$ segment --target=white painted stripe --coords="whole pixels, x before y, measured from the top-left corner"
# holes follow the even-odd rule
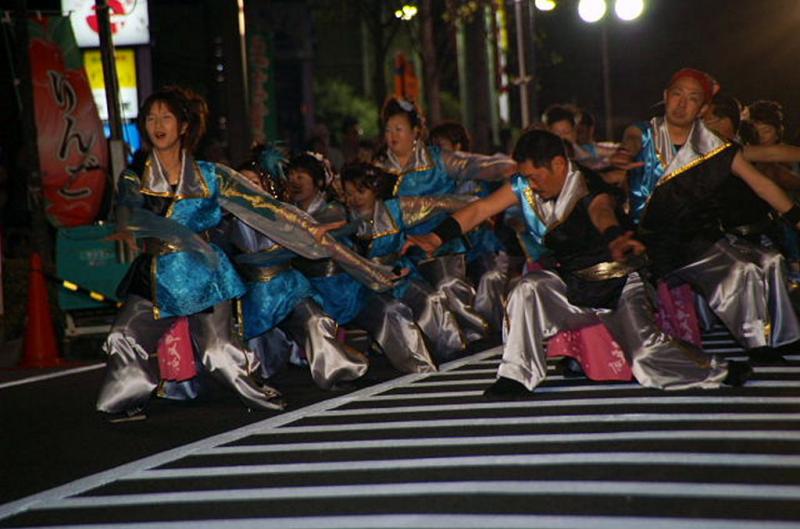
[[[281,414],[256,423],[151,456],[80,479],[0,506],[0,520],[51,501],[73,495],[110,483],[127,474],[162,465],[185,457],[198,450],[221,444],[226,444],[251,435],[268,431],[309,416],[313,416],[352,401],[388,391],[394,388],[407,385],[428,374],[409,374],[335,398],[320,402],[295,411]],[[491,349],[452,361],[440,366],[440,371],[453,369],[497,355],[501,348],[496,347]]]
[[[449,387],[473,385],[479,384],[488,385],[495,381],[495,377],[488,378],[457,380],[434,380],[422,379],[406,387],[411,389],[422,387],[428,388],[437,387]],[[576,384],[565,386],[560,386],[554,385],[537,387],[535,391],[539,391],[546,387],[552,388],[549,391],[574,391],[591,390],[587,388],[598,387],[593,382],[583,378],[568,378],[558,375],[546,376],[545,382],[559,382],[567,380],[574,381]],[[800,380],[762,380],[752,379],[747,381],[746,386],[783,387],[789,388],[800,387]],[[628,387],[634,387],[642,389],[643,387],[637,384],[615,382],[603,382],[603,390],[610,390]],[[575,385],[578,383],[587,385]]]
[[[676,422],[709,423],[716,422],[739,422],[762,421],[785,423],[800,421],[800,413],[698,413],[694,414],[662,413],[617,413],[609,414],[527,416],[520,417],[492,418],[439,419],[408,421],[374,422],[359,424],[339,424],[304,426],[283,426],[269,431],[269,435],[292,434],[312,432],[318,433],[328,432],[387,430],[417,430],[425,428],[465,427],[488,426],[516,426],[554,424],[620,424],[643,423]]]
[[[631,442],[646,441],[706,440],[745,441],[800,441],[800,431],[767,430],[759,431],[731,430],[658,430],[654,431],[634,431],[591,433],[536,434],[464,437],[398,438],[370,440],[318,442],[293,442],[282,444],[220,446],[198,451],[194,455],[208,455],[215,456],[233,454],[293,453],[307,451],[322,451],[368,449],[506,445],[511,444],[558,443],[562,444],[619,441]]]
[[[582,453],[558,453],[511,455],[495,455],[378,460],[358,460],[326,462],[277,464],[241,465],[146,470],[121,477],[120,480],[143,480],[188,478],[192,479],[217,476],[228,477],[251,475],[295,474],[331,472],[378,471],[396,471],[400,469],[435,469],[468,467],[528,466],[567,466],[592,464],[599,465],[629,465],[646,468],[655,465],[678,465],[708,467],[749,467],[754,466],[774,468],[800,468],[800,456],[760,454],[654,452],[586,452]]]
[[[796,373],[800,372],[800,366],[754,366],[753,368],[755,373]]]
[[[135,494],[109,495],[71,498],[53,502],[45,509],[58,509],[135,506],[209,502],[310,499],[377,498],[428,495],[532,496],[536,495],[603,496],[692,498],[698,500],[721,499],[791,501],[800,499],[800,486],[778,485],[703,483],[683,482],[591,481],[549,481],[520,480],[516,481],[480,481],[422,482],[357,485],[255,488]]]
[[[474,529],[527,529],[536,528],[559,529],[784,529],[798,529],[795,521],[774,521],[668,517],[596,516],[522,515],[509,515],[495,514],[489,515],[407,513],[403,514],[264,518],[218,520],[164,521],[111,524],[103,524],[103,528],[138,529],[438,529],[447,528]],[[56,526],[37,526],[37,529],[86,529],[87,525],[60,525]]]
[[[106,363],[98,363],[85,366],[57,371],[49,373],[25,378],[4,383],[0,383],[0,389],[4,389],[8,388],[52,379],[99,369],[104,367]]]
[[[543,408],[563,408],[605,406],[643,405],[660,406],[672,406],[696,404],[740,404],[763,405],[794,404],[797,408],[798,400],[796,396],[783,397],[741,396],[672,396],[667,393],[659,396],[610,398],[598,397],[588,398],[540,400],[529,399],[510,401],[499,401],[457,404],[425,404],[417,406],[406,406],[365,408],[330,410],[325,413],[325,417],[342,417],[380,414],[387,415],[451,411],[493,410]]]

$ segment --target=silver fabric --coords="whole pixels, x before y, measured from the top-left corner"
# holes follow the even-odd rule
[[[644,284],[637,273],[629,276],[616,309],[595,309],[575,306],[567,300],[565,282],[553,271],[535,271],[523,278],[509,295],[503,332],[504,352],[498,375],[518,381],[532,391],[546,376],[546,355],[544,343],[560,331],[579,328],[603,322],[626,355],[636,379],[643,386],[661,389],[717,388],[727,374],[727,363],[704,353],[700,349],[666,335],[656,324],[654,310]]]
[[[467,345],[455,315],[450,309],[444,292],[434,289],[426,283],[411,279],[401,300],[412,309],[414,320],[432,345],[435,358],[440,362],[449,360],[465,350]]]
[[[500,153],[492,155],[485,155],[459,151],[452,151],[444,149],[441,152],[441,158],[449,174],[460,184],[470,180],[501,181],[509,176],[516,166],[516,162],[508,155]]]
[[[325,234],[319,242],[315,237],[314,230],[320,226],[310,214],[294,206],[279,202],[256,187],[245,178],[229,168],[220,165],[217,172],[220,177],[220,194],[219,202],[222,208],[230,212],[242,221],[282,246],[308,259],[331,258],[358,281],[374,290],[383,291],[393,288],[397,277],[392,273],[390,268],[376,265],[335,240],[330,234]]]
[[[715,243],[700,259],[669,274],[690,284],[706,298],[710,307],[741,345],[747,348],[768,346],[775,347],[797,341],[800,337],[800,326],[787,291],[787,273],[784,257],[776,251],[758,247],[742,239],[732,241],[724,237]]]
[[[302,357],[298,344],[283,330],[279,326],[275,326],[264,333],[247,341],[247,347],[254,352],[260,363],[260,372],[263,378],[267,379],[282,371],[290,361],[292,357]]]
[[[378,345],[396,370],[405,373],[422,373],[435,372],[437,369],[422,331],[415,321],[414,314],[410,307],[386,294],[369,293],[365,302],[365,306],[355,318],[354,323],[365,330]]]
[[[108,355],[106,373],[96,405],[97,409],[102,412],[115,413],[144,406],[157,385],[158,377],[156,370],[150,368],[149,352],[156,350],[158,340],[169,328],[174,318],[154,319],[152,302],[132,294],[121,309],[104,344],[104,349]],[[253,353],[237,344],[231,328],[230,302],[224,302],[215,306],[212,311],[189,316],[190,330],[202,364],[206,372],[234,390],[248,407],[263,409],[283,409],[283,404],[278,391],[257,379],[259,364]]]
[[[368,368],[368,359],[364,354],[338,341],[337,337],[338,325],[314,300],[307,298],[298,304],[284,321],[278,324],[284,329],[303,347],[313,380],[321,389],[332,389],[337,383],[352,381],[364,375]]]
[[[510,279],[519,275],[524,263],[524,258],[508,256],[504,251],[497,254],[485,255],[480,257],[476,262],[469,266],[478,271],[470,277],[478,276],[474,306],[475,311],[484,318],[493,330],[497,332],[501,332],[505,305],[510,286]]]
[[[654,133],[654,140],[656,149],[662,159],[662,163],[664,167],[664,177],[659,181],[659,185],[665,181],[670,179],[672,175],[680,171],[710,153],[726,145],[725,141],[707,128],[702,120],[695,120],[693,127],[689,134],[687,140],[679,150],[675,151],[665,118],[661,117],[655,117],[651,121]]]
[[[466,281],[466,263],[464,254],[453,254],[435,257],[420,263],[418,267],[420,274],[438,291],[445,295],[448,308],[454,313],[469,343],[487,336],[489,324],[481,315],[477,313],[473,306],[476,294],[475,288]]]

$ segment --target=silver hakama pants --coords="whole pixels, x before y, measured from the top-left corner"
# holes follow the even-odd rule
[[[381,294],[370,292],[366,300],[364,307],[355,318],[354,323],[364,329],[379,346],[393,367],[402,373],[426,373],[438,371],[432,358],[429,349],[422,331],[415,321],[414,314],[410,307],[400,301],[393,298],[388,294]]]
[[[338,325],[335,320],[325,313],[313,299],[306,298],[297,305],[287,317],[278,325],[283,329],[304,349],[312,378],[321,389],[330,389],[338,383],[351,381],[359,378],[365,374],[368,368],[368,360],[365,355],[351,347],[338,341],[337,337]]]
[[[104,345],[108,358],[105,377],[96,404],[98,412],[117,413],[144,406],[158,383],[158,372],[150,367],[149,352],[156,351],[158,339],[168,330],[175,318],[154,319],[153,304],[148,300],[131,294],[117,316]],[[230,302],[224,302],[215,306],[212,312],[189,315],[190,331],[205,371],[234,390],[248,407],[274,410],[283,408],[279,392],[258,379],[259,364],[253,353],[235,342],[231,321]]]
[[[637,273],[629,275],[616,309],[593,309],[574,305],[567,299],[565,282],[553,271],[535,271],[524,277],[510,293],[507,305],[503,333],[503,357],[497,376],[516,380],[532,391],[546,376],[546,362],[545,341],[561,331],[580,328],[600,322],[604,323],[625,354],[636,380],[645,387],[661,389],[717,388],[727,375],[727,363],[704,353],[699,348],[666,335],[656,324],[654,310],[644,284]]]
[[[401,301],[411,309],[414,320],[432,345],[434,357],[441,363],[453,359],[465,350],[467,345],[456,317],[447,302],[447,296],[443,291],[435,289],[425,282],[411,279],[406,289]]]
[[[474,305],[475,311],[489,324],[491,329],[501,332],[504,313],[504,308],[510,287],[511,278],[520,275],[524,262],[524,258],[507,256],[504,251],[497,254],[482,256],[473,268],[478,272],[470,277],[477,277],[477,283]]]
[[[446,297],[448,307],[455,315],[463,331],[464,336],[469,343],[482,338],[488,334],[489,323],[474,308],[476,290],[466,279],[466,256],[462,254],[438,256],[419,264],[418,268],[422,276],[437,290],[443,292]]]
[[[739,343],[747,349],[767,346],[776,347],[800,340],[800,326],[787,289],[787,271],[784,257],[776,251],[756,246],[744,240],[738,239],[731,241],[726,238],[718,241],[698,260],[669,274],[690,284],[705,297],[710,307]]]

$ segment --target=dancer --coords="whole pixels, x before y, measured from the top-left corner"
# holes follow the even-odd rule
[[[699,348],[667,336],[658,326],[643,281],[630,257],[644,253],[645,247],[620,226],[621,210],[613,189],[604,184],[597,174],[579,171],[569,162],[563,140],[549,132],[535,130],[526,132],[519,140],[513,154],[521,174],[489,197],[477,201],[449,216],[432,234],[409,238],[428,252],[483,220],[516,204],[521,205],[528,230],[538,242],[548,248],[559,265],[557,271],[546,270],[533,272],[524,277],[510,294],[504,326],[503,359],[498,371],[498,380],[485,391],[489,397],[523,396],[533,390],[546,376],[544,341],[560,331],[603,322],[624,351],[636,380],[644,386],[663,389],[714,388],[722,383],[741,384],[749,374],[749,366],[725,361],[705,355]]]

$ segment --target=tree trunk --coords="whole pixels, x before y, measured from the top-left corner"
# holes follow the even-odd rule
[[[473,121],[470,125],[473,133],[473,150],[477,152],[486,153],[490,151],[491,145],[491,118],[489,108],[490,101],[489,80],[485,18],[480,9],[465,26],[466,34],[466,59],[468,71],[468,90],[470,94],[469,100],[472,107]]]

